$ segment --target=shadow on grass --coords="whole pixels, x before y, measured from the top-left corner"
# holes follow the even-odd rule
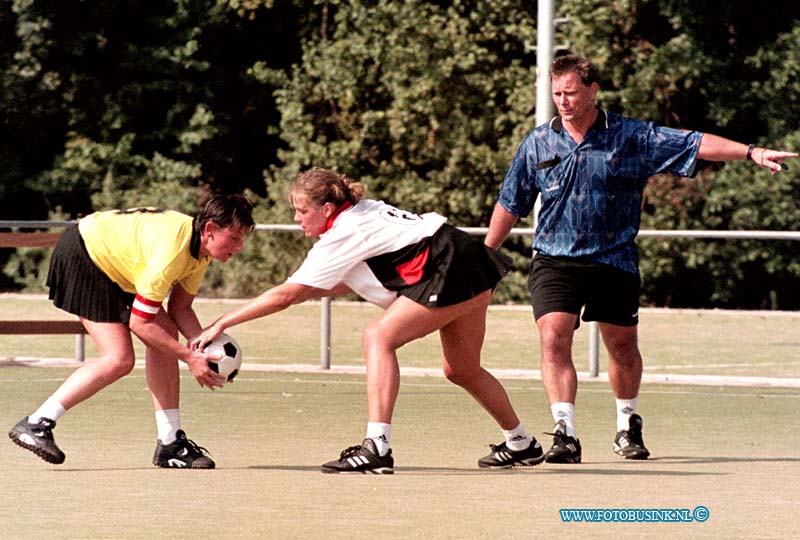
[[[132,467],[99,467],[73,468],[57,466],[53,465],[52,472],[69,473],[102,472],[116,472],[149,471],[159,470],[157,468],[152,466]],[[193,469],[197,471],[201,469]]]
[[[767,457],[749,456],[735,457],[709,456],[705,457],[699,456],[665,456],[647,459],[651,462],[685,464],[711,464],[734,463],[800,463],[800,457]]]
[[[661,471],[649,469],[608,469],[590,468],[583,465],[572,465],[567,467],[524,467],[509,469],[485,469],[473,468],[409,466],[395,468],[395,474],[422,476],[478,476],[554,474],[624,475],[649,476],[693,476],[728,475],[724,473],[704,471]],[[249,467],[247,469],[281,471],[291,471],[300,472],[319,471],[319,466],[262,465]]]
[[[725,476],[731,473],[715,471],[659,470],[647,466],[651,464],[699,465],[736,463],[800,463],[800,458],[788,457],[761,458],[755,457],[718,457],[664,456],[637,462],[604,462],[563,465],[548,464],[534,467],[521,467],[510,469],[487,469],[450,467],[404,466],[395,468],[395,474],[426,476],[457,475],[461,476],[553,474],[580,475],[689,477],[696,476]],[[250,470],[308,472],[320,472],[320,465],[254,465],[238,467],[219,467],[215,470]],[[152,471],[158,469],[154,467],[88,468],[74,468],[54,467],[52,471],[63,472],[107,471]]]
[[[438,475],[445,474],[468,475],[503,474],[514,474],[524,469],[496,470],[448,467],[421,467],[405,466],[403,467],[394,467],[395,474],[431,474]],[[250,469],[284,471],[320,471],[320,466],[300,466],[278,465],[264,465],[262,466],[254,466],[248,467]],[[336,473],[327,473],[332,475]]]

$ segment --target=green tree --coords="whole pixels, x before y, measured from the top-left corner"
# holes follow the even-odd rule
[[[12,121],[3,150],[18,157],[3,179],[3,195],[26,193],[29,200],[40,199],[24,212],[37,214],[60,206],[69,214],[91,211],[97,202],[112,203],[108,195],[93,199],[110,177],[117,180],[123,167],[131,177],[121,189],[135,189],[135,175],[145,173],[138,188],[147,199],[147,190],[159,182],[174,182],[185,189],[206,186],[213,191],[240,191],[248,188],[261,195],[267,193],[262,171],[277,160],[277,112],[272,95],[274,87],[251,77],[248,70],[257,59],[276,70],[285,69],[299,57],[299,32],[296,26],[298,2],[219,2],[215,1],[125,2],[109,0],[76,3],[47,0],[19,0],[0,5],[0,24],[13,35],[0,42],[4,66],[2,110]],[[20,207],[4,196],[3,208]]]
[[[272,93],[278,83],[254,79],[249,72],[256,59],[278,74],[299,57],[300,2],[212,1],[127,2],[108,0],[93,2],[58,2],[50,0],[20,0],[0,3],[0,63],[0,114],[5,121],[0,150],[8,165],[0,175],[0,213],[4,218],[43,219],[57,214],[67,218],[109,207],[155,205],[193,212],[208,192],[248,190],[263,197],[267,190],[262,172],[278,160],[277,111]],[[30,265],[12,261],[15,282],[30,283]]]
[[[287,86],[277,92],[281,121],[281,134],[288,147],[279,154],[285,165],[275,172],[285,179],[312,165],[331,167],[367,183],[373,195],[417,211],[437,210],[459,225],[486,223],[515,138],[532,126],[533,83],[532,54],[524,45],[535,41],[534,22],[529,2],[493,1],[437,3],[416,1],[402,2],[369,2],[353,1],[318,5],[320,32],[308,36],[304,42],[302,63],[295,66]]]

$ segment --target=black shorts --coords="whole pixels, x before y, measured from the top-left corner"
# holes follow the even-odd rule
[[[124,291],[95,265],[88,254],[77,226],[66,229],[52,253],[46,284],[50,288],[49,297],[56,307],[73,314],[95,322],[129,323],[131,308],[135,295]]]
[[[484,244],[482,240],[445,223],[431,238],[429,248],[429,257],[424,269],[424,277],[417,283],[397,289],[398,294],[427,307],[445,307],[466,301],[488,290],[493,290],[499,281],[512,267],[511,259]]]
[[[580,258],[554,257],[536,254],[531,263],[528,283],[535,319],[552,312],[564,312],[579,315],[583,307],[583,321],[596,321],[622,326],[634,326],[638,324],[639,299],[641,282],[638,275],[623,271],[609,265],[595,262]]]

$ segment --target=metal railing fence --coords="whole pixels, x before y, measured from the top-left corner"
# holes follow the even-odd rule
[[[800,231],[775,231],[759,230],[737,231],[687,230],[641,230],[637,237],[644,238],[660,237],[667,238],[682,238],[739,240],[743,239],[800,241]],[[321,302],[320,331],[320,368],[329,369],[331,365],[331,298],[326,298]],[[42,221],[0,220],[0,229],[35,229],[67,227],[75,225],[76,221]],[[596,377],[599,373],[599,328],[597,322],[590,322],[588,326],[589,336],[588,369],[590,376]],[[254,229],[258,231],[302,231],[298,225],[272,224],[258,224]],[[509,236],[534,236],[535,228],[513,228],[510,232]],[[466,232],[476,235],[485,235],[489,229],[485,227],[460,227]]]

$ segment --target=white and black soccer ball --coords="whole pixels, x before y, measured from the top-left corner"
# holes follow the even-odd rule
[[[209,360],[208,362],[210,369],[227,378],[227,382],[231,382],[237,375],[241,367],[242,361],[242,355],[241,348],[234,338],[227,334],[222,333],[207,345],[204,351],[212,357],[219,357],[219,360]]]

